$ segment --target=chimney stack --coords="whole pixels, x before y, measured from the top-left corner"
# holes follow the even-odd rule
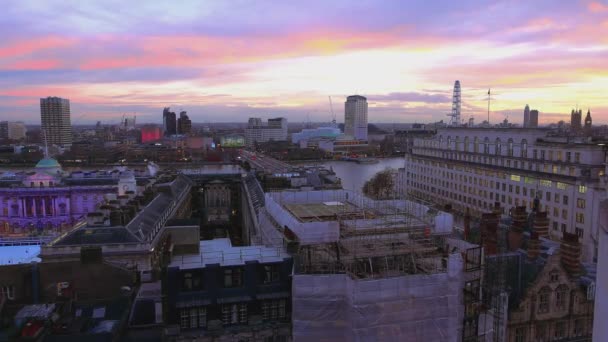
[[[482,244],[484,248],[484,253],[487,255],[493,255],[497,254],[497,232],[499,221],[499,215],[494,212],[492,213],[484,213],[481,218],[480,225]]]
[[[518,206],[511,210],[512,223],[508,233],[509,250],[516,251],[521,247],[523,240],[523,233],[526,222],[527,214],[525,206]]]
[[[529,260],[536,260],[540,253],[540,242],[539,237],[537,233],[533,231],[530,235],[530,239],[528,241],[528,246],[527,255]]]
[[[581,247],[576,234],[565,232],[563,234],[560,250],[561,260],[562,264],[568,273],[575,275],[579,274],[580,268],[580,261]]]
[[[547,217],[547,213],[546,211],[540,212],[542,211],[536,211],[535,213],[533,227],[533,231],[537,233],[539,237],[543,237],[548,238],[549,236],[549,220]]]

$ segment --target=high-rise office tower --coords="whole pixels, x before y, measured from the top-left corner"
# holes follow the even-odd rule
[[[180,134],[190,134],[192,125],[191,121],[188,116],[186,111],[180,111],[180,116],[177,120],[177,133]]]
[[[177,134],[177,125],[176,114],[170,110],[170,107],[165,107],[163,110],[163,132],[165,136],[168,136]]]
[[[526,104],[524,111],[524,117],[522,127],[525,127],[523,128],[529,127],[530,115],[530,108],[528,104]]]
[[[529,111],[529,118],[528,122],[527,127],[532,128],[537,128],[538,126],[538,121],[539,111],[535,109]]]
[[[68,99],[64,99],[57,97],[40,98],[42,138],[49,144],[54,144],[64,146],[71,146],[72,142],[72,131],[70,117],[70,104]]]
[[[365,97],[358,95],[348,96],[346,103],[345,104],[345,124],[344,133],[353,137],[358,140],[368,141],[368,105]]]

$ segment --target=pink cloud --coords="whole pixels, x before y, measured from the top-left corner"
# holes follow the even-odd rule
[[[4,67],[0,67],[0,69],[9,70],[49,70],[57,68],[63,64],[57,60],[22,60],[12,63],[11,63]]]
[[[71,38],[54,36],[44,37],[36,38],[20,41],[18,41],[4,47],[0,48],[0,58],[19,57],[30,55],[38,51],[43,50],[62,47],[66,47],[75,44],[76,40]]]
[[[608,12],[608,5],[605,5],[599,2],[594,2],[596,1],[588,3],[587,7],[589,11],[593,13],[597,13]]]

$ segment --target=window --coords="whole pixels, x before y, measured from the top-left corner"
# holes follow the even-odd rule
[[[566,162],[571,162],[571,152],[566,152]]]
[[[536,334],[535,332],[537,342],[542,342],[547,341],[547,325],[544,323],[538,323],[536,326]]]
[[[567,308],[567,298],[569,290],[569,289],[566,285],[562,284],[557,287],[555,294],[555,305],[557,310],[563,310]]]
[[[584,223],[584,213],[576,213],[576,222],[579,223]]]
[[[521,157],[523,158],[527,158],[527,140],[525,139],[524,138],[521,142]]]
[[[264,270],[264,274],[263,283],[270,283],[279,281],[280,275],[280,265],[278,264],[271,264],[269,265],[265,265],[263,266]]]
[[[565,323],[563,322],[556,322],[555,327],[554,334],[554,338],[557,339],[561,339],[565,338]]]
[[[580,163],[580,154],[581,153],[577,152],[575,154],[575,163]]]
[[[513,156],[513,141],[514,140],[510,139],[508,141],[508,156],[511,157]]]
[[[559,279],[559,272],[554,270],[550,274],[550,282],[553,283],[557,282]]]
[[[567,228],[566,224],[562,223],[561,226],[561,230],[562,234],[564,232],[566,232]]]
[[[525,327],[517,327],[515,331],[515,342],[525,342],[526,340]]]
[[[540,159],[543,160],[545,159],[545,150],[541,150],[541,155]]]
[[[576,319],[574,322],[574,335],[577,336],[582,336],[583,334],[583,320],[581,319]]]
[[[262,302],[262,314],[264,320],[280,320],[286,318],[286,303],[285,299],[277,299],[275,300],[266,300]]]
[[[236,324],[243,323],[247,323],[248,318],[247,311],[247,304],[243,303],[239,303],[237,304],[226,304],[221,306],[221,316],[223,324],[226,325]]]
[[[582,239],[584,234],[584,230],[581,228],[576,227],[575,230],[576,235],[580,238]]]
[[[562,209],[562,219],[567,220],[568,216],[568,213],[566,209]]]
[[[549,307],[550,289],[547,287],[545,287],[541,289],[539,293],[538,310],[539,313],[545,313],[549,311]]]
[[[554,196],[554,202],[559,204],[560,202],[560,195],[557,193],[555,193]]]
[[[538,155],[537,151],[538,152],[535,148],[533,151],[533,158],[536,159],[537,159]]]
[[[9,300],[14,300],[15,298],[15,289],[13,285],[4,285],[0,287],[0,296]]]
[[[188,273],[184,274],[184,282],[183,286],[184,290],[192,290],[192,275],[191,273]]]
[[[501,141],[498,137],[495,142],[495,154],[497,155],[501,155],[502,153],[502,146]]]
[[[224,270],[224,280],[223,278],[224,287],[229,288],[234,287],[238,287],[242,286],[242,269],[240,268],[228,268]]]
[[[202,328],[207,326],[207,311],[205,307],[193,307],[189,308],[182,308],[180,311],[180,326],[182,329],[195,328]]]
[[[563,199],[562,201],[564,205],[567,205],[568,203],[568,197],[567,195],[563,195]]]
[[[577,200],[577,208],[579,208],[584,209],[585,207],[585,199],[579,198]]]

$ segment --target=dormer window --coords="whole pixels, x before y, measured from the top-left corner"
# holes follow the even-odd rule
[[[559,272],[555,270],[550,272],[550,282],[553,283],[558,282],[559,280]]]

